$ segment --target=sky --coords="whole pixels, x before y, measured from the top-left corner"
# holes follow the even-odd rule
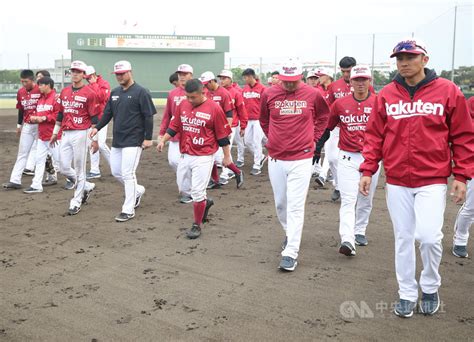
[[[67,48],[67,32],[161,34],[230,36],[230,51],[226,56],[226,63],[231,59],[233,65],[258,62],[260,56],[265,64],[290,58],[299,58],[303,61],[335,61],[335,37],[337,36],[337,60],[346,55],[354,56],[360,63],[371,63],[373,38],[375,33],[375,63],[388,62],[391,49],[399,41],[414,34],[425,42],[430,56],[430,66],[438,71],[451,68],[453,39],[454,5],[458,5],[455,65],[473,65],[473,14],[474,0],[459,2],[436,0],[334,0],[330,1],[292,0],[257,1],[253,0],[203,2],[186,0],[172,1],[129,0],[101,1],[94,0],[68,1],[49,0],[45,3],[41,1],[24,0],[3,2],[0,17],[0,69],[26,68],[29,58],[30,68],[53,67],[54,59],[69,58],[70,52]]]

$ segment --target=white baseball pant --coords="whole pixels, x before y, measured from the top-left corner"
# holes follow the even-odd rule
[[[469,230],[471,226],[474,221],[474,186],[472,180],[470,180],[467,185],[467,189],[466,200],[461,208],[458,213],[454,227],[454,231],[455,231],[453,240],[455,245],[463,246],[467,246],[469,235]]]
[[[340,150],[337,171],[338,173],[339,187],[341,198],[339,231],[342,242],[349,242],[355,247],[355,234],[365,235],[372,207],[373,199],[377,185],[380,171],[380,166],[376,173],[372,176],[372,180],[368,196],[363,196],[359,191],[359,184],[361,176],[359,168],[364,159],[361,153],[349,152]]]
[[[43,176],[45,169],[45,164],[48,154],[52,154],[53,160],[59,162],[60,157],[59,154],[59,146],[51,147],[49,141],[43,141],[38,138],[38,143],[36,153],[36,164],[34,170],[35,170],[35,174],[33,178],[31,188],[43,190],[42,184]]]
[[[229,179],[229,174],[234,173],[230,169],[224,166],[222,168],[222,170],[220,176],[220,178],[227,180]],[[222,147],[219,147],[219,149],[217,153],[216,154],[220,159],[220,163],[223,165],[223,159],[224,155],[223,152]],[[230,136],[229,135],[230,147],[231,149],[235,136],[235,132],[232,128],[232,132]],[[232,153],[231,155],[231,160],[233,163]]]
[[[329,139],[326,142],[324,146],[324,153],[325,151],[324,159],[320,176],[326,180],[329,169],[330,169],[333,176],[333,183],[336,190],[339,190],[338,184],[337,171],[337,164],[339,156],[339,147],[338,149],[340,127],[335,127],[331,132]]]
[[[251,151],[254,157],[254,161],[253,168],[256,169],[261,169],[261,162],[263,158],[263,150],[262,141],[264,134],[260,124],[259,120],[249,120],[247,126],[245,130],[245,134],[244,138],[245,144]]]
[[[137,197],[145,193],[145,187],[137,183],[136,172],[142,151],[142,146],[137,146],[133,147],[118,148],[112,147],[110,157],[112,174],[120,183],[124,185],[125,197],[121,212],[127,214],[135,214],[135,205]]]
[[[206,189],[209,182],[214,161],[214,155],[200,156],[196,156],[185,154],[183,154],[178,164],[177,177],[178,186],[181,192],[183,184],[189,179],[191,179],[191,189],[190,193],[194,202],[201,202],[207,198],[207,194]]]
[[[279,221],[283,228],[288,241],[286,247],[280,255],[297,259],[301,241],[304,221],[305,203],[311,178],[312,158],[292,161],[288,161],[276,160],[271,157],[268,166],[269,176],[273,190],[276,210]]]
[[[18,151],[17,158],[10,177],[10,182],[18,184],[21,184],[22,174],[27,164],[28,157],[33,147],[38,135],[38,124],[32,124],[24,123],[21,132]],[[34,169],[34,162],[32,166],[32,169]]]
[[[237,161],[240,162],[244,163],[244,155],[245,149],[244,140],[240,135],[240,130],[241,132],[240,126],[240,122],[237,127],[232,127],[232,131],[234,136],[234,142],[236,143],[237,149]]]
[[[32,171],[33,170],[34,170],[36,162],[36,155],[38,140],[38,138],[36,138],[32,146],[28,155],[27,163],[25,168]]]
[[[393,225],[395,241],[395,266],[399,289],[399,298],[415,302],[418,298],[418,284],[416,278],[416,262],[415,241],[418,241],[423,267],[419,283],[423,292],[429,294],[437,292],[441,284],[441,278],[439,274],[439,267],[442,255],[442,240],[443,236],[442,229],[446,204],[446,191],[447,187],[444,183],[412,188],[394,185],[387,183],[386,190],[387,205]]]
[[[110,149],[106,143],[107,137],[107,129],[108,125],[106,125],[97,133],[98,139],[99,150],[95,153],[90,152],[90,172],[100,174],[100,155],[102,154],[110,166]]]
[[[168,158],[169,164],[176,174],[177,172],[178,165],[181,159],[181,154],[179,145],[179,141],[169,141],[168,148]],[[191,178],[184,178],[180,188],[180,185],[177,178],[178,187],[181,194],[187,196],[191,196]]]
[[[77,207],[81,207],[83,194],[85,190],[89,191],[95,187],[95,184],[86,181],[86,163],[88,144],[87,128],[86,130],[69,130],[63,131],[59,148],[60,172],[68,178],[76,180],[76,186],[72,200],[70,202],[70,208]],[[73,162],[74,168],[70,167]]]

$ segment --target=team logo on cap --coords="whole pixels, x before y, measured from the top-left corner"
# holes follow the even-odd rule
[[[294,67],[284,67],[282,68],[285,73],[286,74],[288,75],[295,74],[297,70],[297,67],[293,66]]]

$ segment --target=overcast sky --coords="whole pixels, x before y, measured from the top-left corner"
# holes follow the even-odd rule
[[[52,67],[54,59],[69,56],[67,48],[67,32],[128,33],[171,34],[176,30],[177,35],[217,35],[230,36],[230,52],[226,57],[226,62],[232,57],[232,65],[257,62],[259,57],[268,62],[297,56],[304,61],[334,60],[334,39],[338,36],[338,59],[345,55],[352,55],[360,62],[371,63],[372,34],[375,33],[375,62],[388,62],[390,52],[396,42],[414,32],[416,36],[424,40],[431,56],[430,65],[438,71],[451,68],[454,8],[455,2],[438,0],[357,0],[313,1],[309,0],[271,1],[244,0],[232,1],[192,1],[186,0],[172,1],[128,0],[102,1],[98,0],[64,1],[53,0],[45,1],[22,0],[2,2],[0,29],[0,69],[27,67],[27,54],[30,53],[30,64],[31,68]],[[459,2],[455,65],[473,65],[473,0]]]

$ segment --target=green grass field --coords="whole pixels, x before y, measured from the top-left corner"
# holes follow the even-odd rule
[[[14,109],[16,106],[16,99],[0,99],[0,109]],[[154,104],[157,106],[164,106],[166,103],[166,99],[153,99]]]

